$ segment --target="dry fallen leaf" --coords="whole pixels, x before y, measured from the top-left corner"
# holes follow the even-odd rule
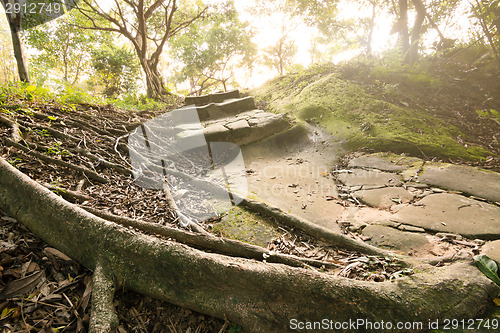
[[[38,283],[42,278],[44,274],[44,271],[38,271],[34,273],[25,277],[14,280],[8,283],[5,287],[0,293],[0,300],[5,300],[10,298],[19,297],[31,291]]]

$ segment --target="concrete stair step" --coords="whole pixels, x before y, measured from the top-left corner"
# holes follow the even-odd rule
[[[212,94],[200,96],[189,96],[185,98],[184,105],[192,105],[201,106],[206,105],[212,103],[220,103],[228,99],[235,99],[240,98],[239,90],[231,90],[231,91]]]
[[[256,109],[254,98],[250,96],[247,97],[234,99],[228,99],[220,103],[212,103],[202,106],[195,108],[197,109],[200,121],[206,121],[229,117],[234,116],[240,113]]]
[[[283,131],[291,127],[291,123],[285,115],[281,114],[274,114],[262,112],[255,112],[253,113],[248,113],[246,117],[240,117],[224,118],[224,121],[213,122],[208,124],[203,128],[191,128],[183,126],[175,127],[178,132],[176,135],[177,143],[184,147],[193,147],[204,142],[231,142],[240,145],[246,145],[260,140]]]

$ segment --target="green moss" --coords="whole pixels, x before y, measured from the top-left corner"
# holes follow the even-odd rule
[[[497,111],[493,109],[484,109],[482,110],[476,110],[477,114],[482,118],[492,118],[498,120],[496,121],[500,121],[500,113]]]
[[[354,150],[361,148],[373,149],[377,151],[391,151],[397,153],[408,153],[415,156],[424,157],[457,158],[468,160],[480,160],[493,154],[480,147],[472,146],[465,147],[455,139],[459,136],[467,138],[458,128],[437,118],[424,108],[414,109],[393,104],[379,99],[369,94],[359,85],[351,81],[343,79],[340,74],[331,68],[321,73],[306,73],[283,77],[251,92],[258,98],[264,99],[269,103],[270,109],[280,112],[290,112],[296,115],[299,119],[318,124],[328,129],[335,138],[343,141],[346,148]],[[404,74],[405,83],[412,82],[417,85],[438,85],[440,81],[428,75]],[[297,86],[298,81],[301,85]]]
[[[263,218],[256,214],[243,209],[239,207],[234,207],[226,213],[220,222],[214,224],[213,230],[215,233],[227,238],[238,240],[259,246],[266,247],[271,239],[280,236],[279,232]]]

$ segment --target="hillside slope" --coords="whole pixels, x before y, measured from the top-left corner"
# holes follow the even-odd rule
[[[419,157],[471,161],[484,165],[494,165],[500,151],[500,147],[497,136],[500,131],[500,123],[498,117],[499,103],[495,101],[497,85],[490,85],[482,78],[474,77],[475,83],[471,84],[469,79],[461,81],[457,78],[461,73],[456,66],[452,70],[456,72],[453,77],[446,73],[421,67],[414,69],[400,67],[391,69],[381,66],[353,62],[342,66],[327,65],[317,66],[300,73],[280,77],[251,92],[264,108],[277,112],[287,112],[306,122],[316,123],[324,127],[349,150],[364,149],[408,154]],[[480,83],[487,86],[487,91]]]

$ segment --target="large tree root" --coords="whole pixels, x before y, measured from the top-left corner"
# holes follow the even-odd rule
[[[341,278],[311,270],[204,252],[181,244],[138,233],[95,216],[59,197],[14,168],[4,160],[0,158],[0,208],[26,226],[46,242],[94,271],[101,265],[105,269],[106,281],[117,281],[128,289],[211,315],[231,320],[254,332],[283,332],[290,328],[291,320],[306,321],[320,321],[326,318],[339,323],[360,318],[372,321],[421,321],[425,330],[428,320],[451,318],[471,318],[481,314],[492,298],[498,295],[499,288],[482,274],[471,262],[455,264],[440,268],[424,265],[415,266],[417,273],[409,277],[378,283]]]
[[[171,238],[182,243],[212,252],[228,255],[235,257],[240,257],[275,263],[281,263],[296,267],[305,267],[309,266],[321,268],[322,267],[328,268],[339,267],[339,265],[312,259],[296,257],[297,256],[282,254],[270,251],[262,247],[242,242],[235,240],[219,238],[197,233],[191,233],[186,231],[165,226],[154,223],[150,223],[125,217],[119,216],[88,207],[81,207],[89,212],[106,220],[118,223],[123,226],[135,228],[148,233],[155,234]]]

